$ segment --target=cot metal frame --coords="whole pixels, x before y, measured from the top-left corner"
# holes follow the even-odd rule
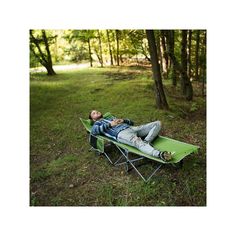
[[[161,167],[162,167],[163,163],[158,163],[156,167],[154,169],[149,175],[145,177],[140,171],[138,168],[138,165],[135,164],[141,160],[146,159],[148,158],[141,156],[140,157],[131,159],[129,156],[129,150],[124,148],[119,147],[119,146],[111,141],[109,141],[105,140],[108,142],[114,144],[121,154],[115,161],[112,161],[112,160],[109,156],[105,150],[105,146],[104,145],[104,150],[103,152],[100,150],[91,146],[90,151],[94,151],[97,153],[104,155],[112,165],[116,166],[125,165],[127,173],[133,169],[134,169],[137,174],[142,178],[144,182],[148,182]]]
[[[135,163],[141,160],[146,159],[146,157],[142,156],[139,157],[134,159],[129,158],[129,153],[128,149],[125,149],[121,148],[117,145],[116,144],[117,149],[122,153],[122,157],[126,158],[125,159],[126,168],[126,172],[128,172],[132,169],[134,169],[139,176],[146,182],[148,182],[157,171],[161,168],[163,164],[162,163],[158,163],[158,164],[154,170],[146,177],[142,174],[138,168],[138,167]],[[129,166],[130,164],[131,168],[130,170]]]

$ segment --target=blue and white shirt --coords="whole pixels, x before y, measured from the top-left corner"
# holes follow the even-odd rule
[[[111,117],[107,118],[103,118],[95,122],[92,128],[91,133],[93,135],[104,135],[115,140],[117,140],[117,137],[120,132],[134,125],[134,122],[128,119],[124,119],[124,123],[119,124],[115,126],[111,126],[111,121],[112,121],[117,118],[115,117]]]

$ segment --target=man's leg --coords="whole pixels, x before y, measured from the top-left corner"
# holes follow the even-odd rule
[[[145,137],[144,141],[149,142],[149,143],[153,141],[157,136],[159,133],[161,129],[161,123],[160,121],[156,121],[147,124],[135,127],[132,127],[137,134],[137,136],[141,137]]]
[[[118,134],[118,139],[117,137],[118,142],[119,142],[130,145],[131,146],[135,147],[141,151],[147,154],[155,157],[159,157],[160,151],[156,149],[155,150],[152,146],[145,142],[139,137],[138,137],[136,133],[133,129],[129,128],[122,131]]]

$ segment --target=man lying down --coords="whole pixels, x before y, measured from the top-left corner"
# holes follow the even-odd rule
[[[129,145],[135,147],[144,153],[161,159],[165,161],[171,160],[172,156],[171,152],[157,150],[149,144],[158,136],[161,128],[161,122],[157,121],[142,125],[138,126],[133,126],[134,122],[128,119],[119,119],[114,117],[104,118],[103,117],[102,113],[96,110],[92,110],[89,115],[89,119],[93,122],[91,133],[93,135],[104,135],[117,141],[121,143]]]

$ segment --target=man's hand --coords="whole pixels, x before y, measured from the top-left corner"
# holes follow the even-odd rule
[[[122,119],[116,119],[117,123],[120,124],[124,122],[124,120]]]
[[[111,121],[111,126],[115,126],[124,122],[124,120],[122,119],[113,119],[115,120]]]

